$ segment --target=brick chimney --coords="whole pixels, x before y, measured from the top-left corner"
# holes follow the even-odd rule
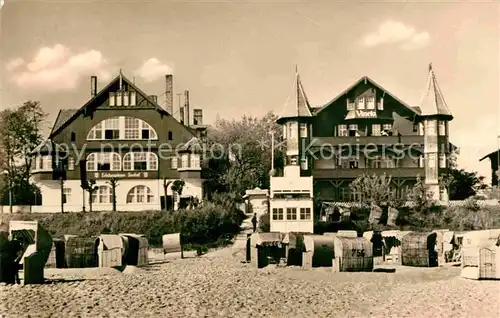
[[[173,115],[173,105],[174,101],[173,100],[173,75],[169,74],[165,76],[166,82],[166,90],[165,94],[166,102],[166,111],[171,115]]]
[[[91,76],[91,81],[90,85],[91,95],[92,98],[96,96],[97,94],[97,76]]]
[[[193,109],[193,125],[203,125],[203,113],[202,109]]]
[[[184,124],[187,126],[191,125],[190,124],[189,119],[190,121],[190,117],[189,100],[189,91],[187,90],[185,90],[185,98],[184,115]]]

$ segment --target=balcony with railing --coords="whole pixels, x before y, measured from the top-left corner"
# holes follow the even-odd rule
[[[424,177],[425,173],[424,168],[412,167],[401,167],[399,168],[356,168],[350,169],[344,168],[322,169],[318,169],[314,170],[312,174],[315,179],[335,179],[339,178],[348,179],[354,179],[363,174],[367,174],[370,175],[375,174],[380,175],[385,174],[392,177],[397,178],[416,178],[417,176]]]

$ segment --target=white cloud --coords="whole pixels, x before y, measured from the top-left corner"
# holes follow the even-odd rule
[[[361,44],[366,47],[373,47],[385,44],[394,44],[398,43],[401,44],[401,48],[408,50],[421,48],[427,45],[430,41],[430,36],[428,32],[419,32],[414,28],[397,21],[387,20],[380,25],[376,31],[368,34],[363,37]]]
[[[24,60],[21,58],[17,58],[10,61],[6,64],[6,67],[7,71],[11,72],[23,65],[24,65]]]
[[[147,82],[151,82],[168,74],[172,74],[173,70],[170,66],[160,61],[156,58],[151,58],[146,61],[143,64],[140,68],[136,70],[135,75],[136,75],[142,78]]]
[[[52,47],[45,47],[41,48],[30,62],[26,64],[19,58],[8,63],[7,68],[12,74],[12,80],[19,88],[52,91],[74,89],[79,83],[82,77],[96,75],[101,80],[106,81],[110,79],[110,74],[107,68],[108,64],[100,51],[92,50],[76,53],[72,52],[69,48],[61,44],[57,44]],[[22,69],[18,69],[22,66],[26,66]]]

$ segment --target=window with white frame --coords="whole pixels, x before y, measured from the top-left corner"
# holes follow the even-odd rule
[[[373,96],[369,96],[367,97],[366,98],[366,109],[373,110],[375,109],[375,97]]]
[[[439,168],[446,168],[447,165],[446,154],[440,154],[439,157]]]
[[[118,153],[110,152],[101,152],[99,153],[92,153],[87,156],[87,171],[121,171],[121,158]]]
[[[112,194],[112,190],[111,187],[102,185],[103,186],[98,186],[97,190],[92,193],[92,203],[95,204],[108,204],[113,202]]]
[[[357,109],[365,109],[365,99],[364,97],[360,97],[358,98]]]
[[[358,125],[356,124],[350,124],[349,127],[349,136],[358,136]]]
[[[123,93],[122,91],[123,97],[123,106],[129,106],[129,92],[124,91]]]
[[[370,164],[371,168],[379,169],[380,168],[395,168],[395,162],[392,158],[385,156],[378,156],[377,158],[371,159],[370,160]]]
[[[379,102],[377,104],[377,109],[379,110],[383,110],[384,108],[384,100],[382,97]]]
[[[297,218],[297,208],[287,208],[286,210],[286,214],[287,220],[296,220]]]
[[[344,169],[357,169],[359,165],[359,159],[355,157],[351,157],[349,158],[342,158],[341,161],[341,168]]]
[[[301,159],[301,170],[308,170],[308,159],[309,158],[305,157]]]
[[[300,220],[311,220],[311,208],[300,208]]]
[[[200,155],[198,154],[193,153],[189,155],[190,159],[190,167],[193,168],[200,168]]]
[[[53,169],[52,164],[52,157],[48,155],[46,156],[40,156],[36,157],[35,162],[35,170],[49,171]]]
[[[372,136],[380,136],[381,134],[381,128],[380,124],[373,124],[372,127]]]
[[[87,136],[87,140],[157,140],[158,138],[156,131],[147,123],[143,120],[131,117],[119,116],[121,117],[113,117],[102,121],[95,125],[89,132]]]
[[[391,136],[392,134],[392,124],[383,124],[382,129],[381,135],[384,136]]]
[[[63,188],[63,204],[68,204],[66,203],[70,202],[71,194],[71,190],[73,189],[69,188]]]
[[[181,154],[181,167],[184,168],[188,168],[189,166],[189,155],[188,153],[185,153]]]
[[[141,185],[139,185],[132,188],[127,195],[127,199],[126,204],[133,203],[131,204],[138,203],[153,203],[154,201],[154,196],[152,191],[149,187]]]
[[[307,133],[307,124],[303,123],[300,123],[300,137],[302,138],[306,138],[308,136]]]
[[[122,106],[122,93],[121,91],[117,91],[115,97],[116,95],[116,106]]]
[[[426,126],[426,131],[429,136],[436,136],[437,134],[437,132],[436,121],[430,120],[432,121],[427,121],[425,122]]]
[[[350,99],[346,99],[347,106],[347,110],[350,111],[355,110],[355,104],[353,101],[352,103]]]
[[[114,117],[116,118],[110,118],[104,121],[104,139],[107,140],[115,140],[120,139],[120,122],[118,117]]]
[[[68,159],[68,170],[73,171],[75,167],[75,161],[73,157],[71,156],[69,156]]]
[[[419,168],[423,168],[424,166],[424,156],[422,155],[421,154],[418,158],[418,166]]]
[[[115,100],[116,102],[115,92],[110,92],[109,95],[109,106],[115,106],[116,104]]]
[[[174,156],[176,157],[171,157],[171,169],[178,169],[178,157]]]
[[[131,140],[135,140],[140,139],[140,132],[139,134],[140,123],[139,119],[131,117],[125,117],[125,134],[124,139]]]
[[[158,168],[158,158],[156,154],[151,152],[130,152],[125,154],[123,160],[123,171],[156,171]]]
[[[420,136],[423,136],[424,134],[424,125],[423,123],[419,123],[418,126],[418,132]]]
[[[446,122],[444,121],[439,121],[439,135],[441,136],[445,136],[446,134]]]
[[[283,220],[284,218],[283,208],[273,208],[272,215],[272,219],[275,220]]]
[[[343,124],[339,125],[338,126],[338,136],[348,136],[348,134],[347,125]]]
[[[136,92],[134,91],[130,91],[130,106],[136,106]]]

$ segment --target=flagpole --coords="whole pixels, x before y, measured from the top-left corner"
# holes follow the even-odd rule
[[[274,132],[272,129],[270,133],[271,135],[271,166],[271,170],[274,174]]]

